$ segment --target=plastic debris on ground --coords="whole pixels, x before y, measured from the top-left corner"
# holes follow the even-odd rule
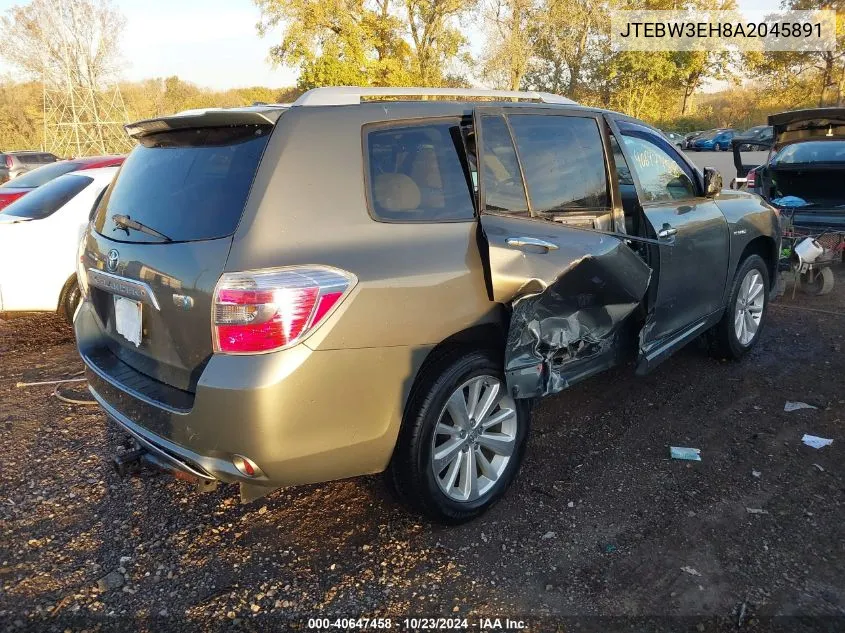
[[[674,459],[693,461],[701,461],[700,453],[700,449],[694,448],[670,446],[670,457]]]
[[[817,409],[818,407],[808,404],[804,402],[798,402],[788,401],[785,403],[784,410],[786,412],[790,412],[803,409]]]
[[[806,445],[816,449],[819,449],[832,444],[834,439],[829,439],[807,434],[802,437],[802,442]]]
[[[689,566],[683,566],[685,567],[681,567],[681,570],[691,575],[700,577],[702,575],[700,572],[693,568]]]
[[[768,511],[758,508],[749,508],[747,507],[746,509],[749,514],[768,514]]]

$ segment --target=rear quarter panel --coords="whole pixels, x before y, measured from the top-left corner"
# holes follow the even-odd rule
[[[338,309],[296,348],[271,355],[281,358],[292,351],[309,352],[311,361],[284,379],[301,402],[308,402],[308,414],[288,421],[291,425],[320,420],[319,435],[333,438],[353,436],[361,451],[345,451],[343,460],[355,462],[344,475],[382,470],[390,459],[409,393],[421,366],[433,348],[448,337],[474,325],[498,321],[501,311],[488,297],[477,239],[477,221],[422,224],[383,223],[370,218],[366,198],[361,128],[367,123],[443,115],[461,115],[464,107],[454,104],[426,104],[425,109],[405,103],[350,106],[293,108],[282,116],[270,139],[226,263],[226,271],[309,264],[330,265],[356,274],[359,283]],[[349,405],[346,413],[338,418],[338,401]],[[273,403],[288,390],[273,388]],[[332,398],[325,397],[326,385],[331,385]]]
[[[443,223],[384,223],[371,218],[367,209],[361,128],[366,123],[459,114],[462,106],[435,107],[416,112],[405,104],[373,104],[358,106],[293,108],[282,116],[268,144],[226,266],[227,271],[291,265],[316,264],[334,266],[355,274],[360,282],[335,314],[304,341],[315,350],[402,346],[432,346],[464,328],[497,319],[495,305],[487,296],[475,221]]]

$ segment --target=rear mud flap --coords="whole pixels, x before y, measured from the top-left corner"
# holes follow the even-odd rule
[[[240,494],[240,500],[242,504],[248,504],[269,494],[279,488],[265,486],[244,482],[239,482]]]
[[[623,323],[640,304],[648,289],[652,273],[651,268],[621,240],[617,247],[599,256],[587,255],[575,261],[540,293],[523,296],[515,300],[505,350],[505,374],[509,391],[514,398],[535,398],[557,393],[579,379],[611,366],[616,362]]]

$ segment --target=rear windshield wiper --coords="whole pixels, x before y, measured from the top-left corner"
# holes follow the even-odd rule
[[[159,238],[167,242],[173,242],[171,238],[164,234],[136,220],[131,219],[128,215],[116,214],[112,216],[112,220],[116,226],[116,228],[126,230],[128,235],[130,229],[136,230]]]

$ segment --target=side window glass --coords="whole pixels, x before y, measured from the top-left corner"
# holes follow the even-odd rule
[[[623,133],[623,140],[632,158],[633,168],[637,173],[642,190],[642,203],[689,199],[697,196],[697,190],[691,179],[673,157],[655,143],[640,136],[633,136]]]
[[[490,211],[528,215],[528,207],[515,150],[506,124],[503,117],[498,115],[483,115],[481,119],[483,146],[481,154],[486,209]]]
[[[438,222],[474,219],[474,206],[470,188],[458,151],[463,152],[463,142],[459,121],[438,120],[403,126],[393,126],[373,129],[367,133],[366,140],[368,153],[371,212],[378,219],[397,222]]]
[[[538,214],[559,214],[569,212],[606,212],[610,207],[604,151],[600,129],[595,119],[583,117],[535,114],[511,114],[509,118],[521,160],[533,211]]]
[[[613,154],[619,184],[623,186],[632,186],[635,184],[628,165],[625,159],[615,135],[611,133],[610,138],[610,143]]]

